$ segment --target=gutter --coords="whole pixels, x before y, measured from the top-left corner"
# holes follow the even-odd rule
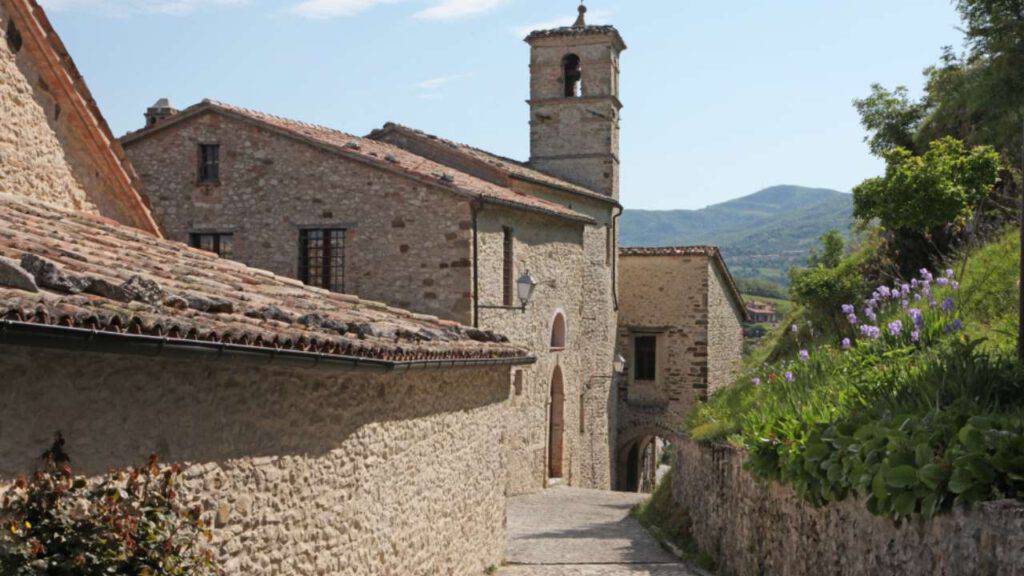
[[[212,360],[263,360],[268,365],[285,365],[299,367],[332,369],[343,368],[381,372],[402,372],[425,369],[533,364],[537,359],[532,356],[511,358],[396,361],[291,350],[286,350],[219,342],[189,340],[138,334],[109,332],[97,330],[6,320],[0,320],[0,345],[5,345],[89,352],[124,354],[151,357],[167,357],[194,360],[200,358]]]

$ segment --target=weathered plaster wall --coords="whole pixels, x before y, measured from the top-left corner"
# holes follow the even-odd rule
[[[713,260],[709,259],[708,266],[708,347],[707,351],[708,393],[733,384],[742,362],[743,330],[741,322],[744,313],[728,292],[728,281]]]
[[[96,211],[73,172],[60,141],[50,124],[56,114],[53,101],[40,84],[40,76],[23,38],[20,50],[15,54],[10,38],[0,41],[0,137],[0,181],[4,192],[44,200],[70,209]],[[8,31],[11,19],[6,2],[0,0],[0,35]]]
[[[766,484],[754,480],[742,467],[742,453],[726,446],[706,447],[687,441],[677,441],[673,478],[674,496],[693,523],[691,532],[700,549],[715,558],[721,576],[816,576],[824,574],[840,576],[874,576],[886,573],[907,576],[1004,576],[1024,574],[1024,504],[1014,500],[985,503],[972,512],[959,510],[931,521],[915,520],[897,525],[891,520],[870,515],[861,501],[848,501],[816,509],[798,498],[790,489],[776,483]]]
[[[49,445],[55,430],[62,430],[76,472],[90,474],[141,463],[154,451],[166,462],[186,463],[188,489],[216,522],[214,544],[229,575],[481,574],[487,566],[501,562],[505,545],[505,469],[501,447],[508,391],[507,368],[436,370],[398,374],[255,367],[251,364],[198,362],[6,347],[0,360],[0,399],[0,482],[31,471],[34,461]]]
[[[190,231],[234,232],[235,260],[295,278],[298,273],[298,237],[300,228],[331,227],[346,228],[345,291],[369,299],[466,323],[472,322],[471,265],[471,215],[468,201],[401,176],[354,161],[219,114],[206,113],[126,144],[127,153],[138,171],[155,216],[169,238],[187,242]],[[220,143],[220,185],[197,185],[197,159],[199,143]]]

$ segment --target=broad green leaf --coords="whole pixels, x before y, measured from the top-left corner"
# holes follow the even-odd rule
[[[885,476],[885,479],[888,485],[897,488],[904,488],[911,487],[918,483],[918,475],[917,471],[913,466],[905,465],[901,465],[893,468],[889,469]]]

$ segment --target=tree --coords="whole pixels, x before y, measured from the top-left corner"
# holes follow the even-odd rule
[[[885,153],[887,165],[884,177],[869,179],[854,189],[854,215],[863,220],[878,219],[886,229],[917,232],[926,234],[933,229],[951,226],[958,228],[965,224],[982,199],[991,191],[996,182],[1000,164],[999,156],[992,147],[982,146],[968,150],[965,143],[950,137],[931,142],[927,152],[919,156],[904,148],[895,148]]]
[[[890,91],[879,84],[872,84],[871,93],[867,98],[854,100],[854,105],[861,117],[861,123],[869,134],[865,139],[872,153],[879,157],[895,148],[915,149],[915,136],[921,123],[926,116],[927,106],[925,102],[915,102],[911,100],[908,89],[904,86],[899,86]]]

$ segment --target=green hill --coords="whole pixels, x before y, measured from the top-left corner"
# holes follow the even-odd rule
[[[653,246],[709,244],[721,247],[733,275],[744,278],[760,278],[786,283],[786,273],[791,266],[805,263],[810,249],[816,245],[820,236],[832,228],[848,233],[852,220],[852,195],[834,190],[785,185],[768,188],[747,196],[698,210],[673,210],[669,211],[625,210],[621,220],[621,237],[623,246]]]

